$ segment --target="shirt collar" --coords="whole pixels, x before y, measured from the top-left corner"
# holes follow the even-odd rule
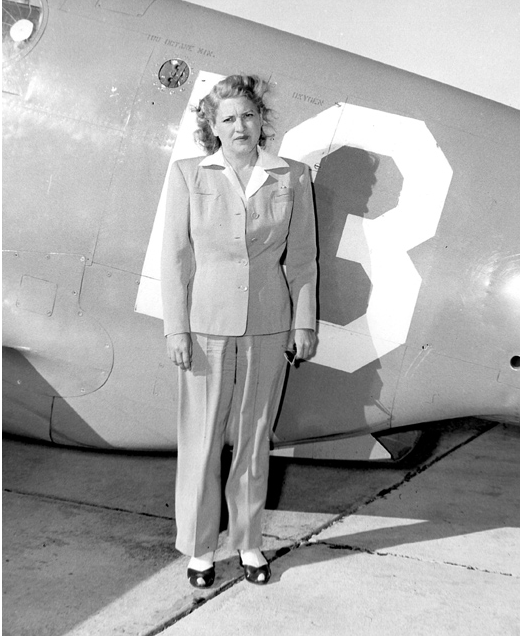
[[[209,166],[217,166],[225,168],[227,167],[221,147],[219,150],[213,154],[207,156],[203,158],[199,165],[200,166],[208,167]]]
[[[259,147],[258,148],[258,157],[256,165],[264,170],[268,170],[288,167],[287,162],[282,158],[270,153]],[[203,158],[199,165],[204,167],[213,166],[218,166],[224,168],[228,166],[221,148],[213,154]]]
[[[270,153],[259,147],[258,148],[258,156],[257,165],[261,167],[265,170],[268,170],[280,168],[286,168],[290,166],[285,160],[278,156]]]

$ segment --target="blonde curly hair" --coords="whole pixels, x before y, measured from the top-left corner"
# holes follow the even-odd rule
[[[264,98],[269,89],[269,84],[265,81],[256,76],[242,75],[230,75],[216,84],[207,96],[201,99],[198,106],[193,109],[196,114],[198,128],[194,134],[195,141],[203,147],[207,154],[212,154],[220,148],[221,144],[220,139],[213,134],[211,125],[215,123],[217,110],[221,101],[228,98],[245,97],[251,101],[257,108],[263,122],[258,146],[264,147],[269,136],[264,129],[270,127],[272,110],[265,105]]]

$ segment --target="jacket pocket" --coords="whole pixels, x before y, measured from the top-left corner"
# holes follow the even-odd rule
[[[284,215],[291,212],[293,204],[294,192],[292,188],[287,188],[273,193],[271,200],[271,208],[273,213],[275,217],[280,217],[280,215]]]
[[[219,199],[221,195],[217,193],[213,192],[208,192],[196,191],[190,194],[190,203],[192,210],[195,210],[199,212],[203,212],[207,210],[216,206]]]
[[[294,196],[294,192],[293,188],[278,188],[280,189],[272,193],[272,201],[278,203],[280,202],[293,201]]]

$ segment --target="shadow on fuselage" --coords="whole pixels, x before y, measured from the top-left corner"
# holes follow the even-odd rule
[[[372,287],[369,276],[361,264],[337,256],[348,214],[373,219],[397,205],[403,182],[402,176],[391,158],[344,145],[327,155],[321,162],[314,183],[317,223],[319,280],[318,287],[318,320],[344,328],[367,312]],[[363,430],[374,422],[367,421],[366,406],[376,407],[383,425],[390,420],[390,412],[379,402],[383,383],[379,373],[381,364],[369,336],[365,336],[366,348],[373,348],[373,361],[350,373],[323,365],[305,363],[289,371],[275,434],[276,440],[285,443],[319,437],[325,434],[324,422],[327,421],[327,434],[340,434]],[[361,252],[369,253],[369,245],[359,245]]]
[[[111,449],[110,445],[62,398],[58,394],[55,388],[43,378],[22,353],[11,347],[2,347],[3,380],[2,417],[10,430],[16,430],[17,435],[70,445],[99,449]],[[61,420],[67,423],[63,430],[53,436],[52,421],[53,411],[59,399]],[[67,431],[71,432],[71,437],[67,437]]]

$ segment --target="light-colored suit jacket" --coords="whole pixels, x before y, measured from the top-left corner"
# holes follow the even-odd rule
[[[186,332],[195,332],[226,336],[269,334],[296,328],[316,328],[316,250],[315,221],[309,169],[302,163],[277,157],[259,149],[259,158],[245,193],[241,190],[232,168],[227,164],[221,151],[208,157],[179,160],[172,165],[167,193],[166,214],[161,264],[164,335]]]

